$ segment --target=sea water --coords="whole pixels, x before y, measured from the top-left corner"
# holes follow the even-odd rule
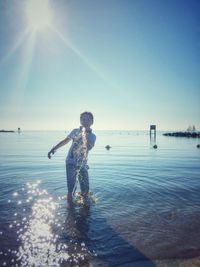
[[[65,138],[68,132],[26,132],[17,133],[0,133],[0,266],[157,266],[156,262],[159,260],[191,258],[200,256],[200,193],[200,150],[196,146],[200,141],[196,139],[163,136],[161,132],[151,138],[147,132],[133,131],[96,131],[97,138],[96,145],[89,154],[89,161],[90,189],[94,200],[88,205],[77,205],[68,210],[66,198],[67,190],[65,170],[65,159],[69,148],[69,144],[59,149],[50,161],[47,157],[47,153],[56,143]],[[105,149],[105,145],[111,145],[111,150]],[[152,148],[156,142],[158,149]]]

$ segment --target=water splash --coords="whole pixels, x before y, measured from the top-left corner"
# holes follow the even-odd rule
[[[77,157],[80,164],[79,168],[77,169],[76,176],[76,182],[74,186],[73,192],[73,196],[75,196],[75,192],[77,187],[79,175],[80,175],[81,168],[85,165],[86,165],[88,155],[87,142],[86,130],[85,127],[82,127],[81,131],[77,137],[76,139],[79,140],[81,139],[82,142],[79,141],[78,143],[78,147],[76,151]]]
[[[95,195],[91,192],[89,192],[88,197],[86,199],[82,196],[80,192],[76,192],[75,195],[74,199],[74,203],[78,205],[85,205],[87,206],[94,203],[95,205],[98,201],[98,199],[96,195]]]

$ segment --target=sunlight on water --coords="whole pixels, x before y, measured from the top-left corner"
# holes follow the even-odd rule
[[[59,196],[56,203],[46,190],[40,188],[40,180],[33,183],[27,183],[26,187],[12,194],[13,198],[9,203],[13,202],[18,206],[23,204],[23,208],[18,211],[13,214],[15,219],[9,226],[10,229],[16,229],[16,234],[17,242],[20,244],[18,250],[8,250],[6,254],[0,250],[0,254],[6,256],[10,252],[12,259],[9,261],[16,266],[39,266],[37,267],[46,266],[59,266],[66,263],[71,264],[74,266],[78,266],[86,261],[88,256],[94,256],[94,253],[92,253],[87,249],[86,244],[82,241],[78,242],[77,240],[69,239],[65,240],[65,242],[61,242],[62,235],[65,228],[71,225],[65,225],[67,220],[62,220],[59,210],[60,204],[59,202],[67,198],[64,196]],[[3,266],[9,266],[6,261],[2,262]],[[30,213],[27,213],[27,209],[29,209]],[[27,208],[24,208],[25,204]],[[27,205],[31,205],[28,208]],[[2,231],[0,235],[3,235]]]

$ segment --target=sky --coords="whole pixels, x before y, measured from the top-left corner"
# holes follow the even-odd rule
[[[158,130],[186,130],[189,125],[194,125],[200,130],[200,33],[200,0],[76,0],[0,0],[0,129],[16,130],[19,126],[23,130],[68,130],[79,126],[79,114],[84,111],[92,111],[95,119],[93,128],[99,130],[148,130],[150,124],[156,124]]]

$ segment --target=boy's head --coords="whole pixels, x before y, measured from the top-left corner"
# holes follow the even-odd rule
[[[83,112],[82,114],[81,112],[80,118],[80,122],[82,126],[86,128],[91,128],[89,127],[93,124],[94,120],[93,114],[90,112]]]

